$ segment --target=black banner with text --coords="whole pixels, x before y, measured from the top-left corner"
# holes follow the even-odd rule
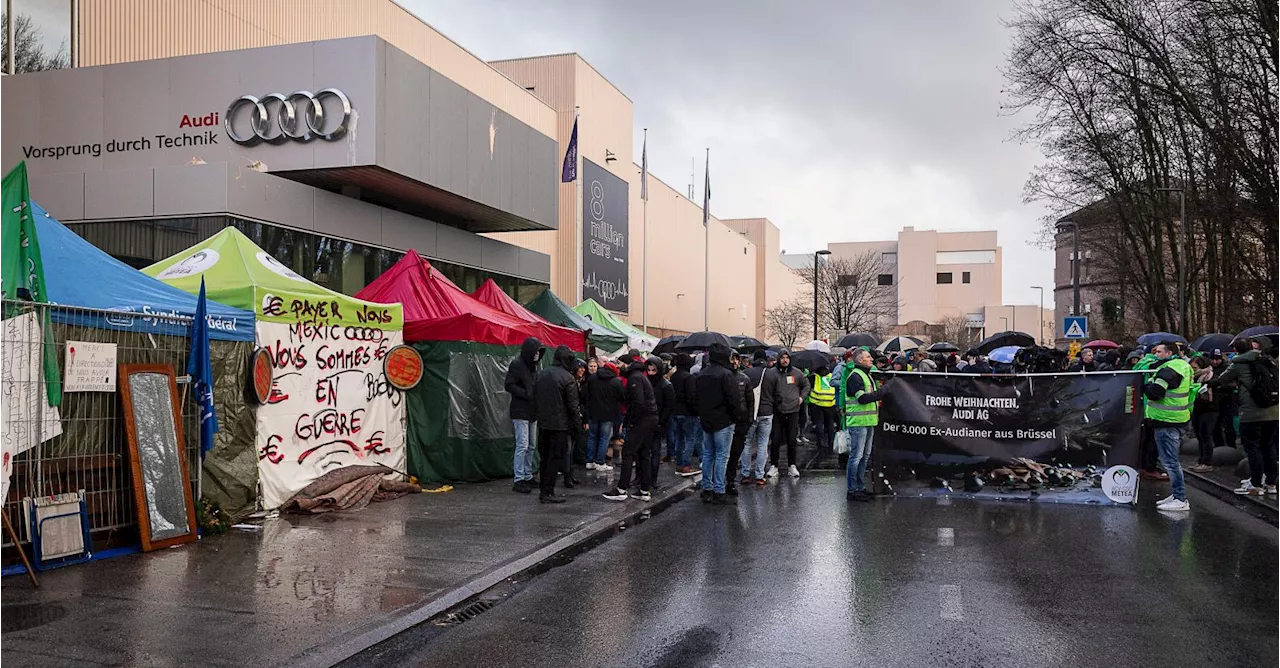
[[[629,310],[628,270],[629,199],[627,182],[589,160],[584,159],[582,179],[583,194],[582,243],[582,297],[591,298],[608,310],[624,312]]]
[[[886,458],[935,463],[978,464],[986,460],[1005,462],[1019,456],[1042,461],[1054,460],[1063,465],[1138,466],[1142,411],[1140,390],[1141,374],[1063,374],[1051,376],[993,377],[939,374],[889,374],[890,394],[882,404],[876,441]]]

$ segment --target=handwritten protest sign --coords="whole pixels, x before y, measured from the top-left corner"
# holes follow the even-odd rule
[[[1,335],[5,352],[0,358],[0,399],[3,403],[0,450],[0,500],[7,496],[14,457],[42,442],[62,434],[62,428],[59,409],[48,404],[43,371],[42,338],[40,323],[36,313],[26,313],[3,321]]]
[[[117,372],[117,346],[113,343],[100,343],[77,341],[67,341],[65,351],[63,392],[115,392]]]

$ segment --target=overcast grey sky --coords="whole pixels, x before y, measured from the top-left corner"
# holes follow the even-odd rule
[[[409,10],[485,60],[577,51],[635,103],[635,156],[639,160],[642,127],[648,127],[650,170],[682,192],[689,180],[690,158],[697,155],[697,198],[701,197],[703,147],[711,147],[712,212],[720,218],[766,216],[779,226],[786,252],[809,252],[830,242],[894,238],[900,227],[947,230],[997,229],[1004,252],[1004,303],[1033,304],[1040,298],[1030,285],[1046,285],[1046,307],[1052,302],[1052,253],[1029,244],[1036,238],[1040,208],[1021,203],[1022,184],[1039,157],[1037,150],[1008,140],[1019,119],[1001,115],[1002,62],[1010,38],[999,22],[1011,12],[1011,0],[943,0],[815,2],[701,1],[594,2],[551,0],[518,3],[493,0],[400,0]]]

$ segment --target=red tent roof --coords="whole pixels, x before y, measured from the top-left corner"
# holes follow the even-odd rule
[[[404,307],[404,341],[472,341],[480,343],[517,346],[530,336],[538,338],[544,346],[566,345],[576,351],[585,351],[585,334],[579,331],[547,324],[528,322],[492,307],[471,297],[446,278],[411,248],[402,259],[358,293],[356,298],[379,303],[400,303]]]
[[[471,297],[507,314],[526,322],[552,324],[528,310],[508,295],[491,279],[486,279],[484,283],[473,293]]]

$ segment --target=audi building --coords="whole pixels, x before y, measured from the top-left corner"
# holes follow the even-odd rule
[[[59,220],[116,257],[140,268],[197,243],[229,225],[238,227],[270,253],[315,282],[349,294],[357,291],[413,248],[466,291],[491,278],[518,300],[531,299],[550,282],[550,256],[491,238],[481,233],[556,230],[558,218],[559,154],[552,113],[513,115],[376,36],[361,36],[3,76],[3,170],[26,160],[33,197]]]

